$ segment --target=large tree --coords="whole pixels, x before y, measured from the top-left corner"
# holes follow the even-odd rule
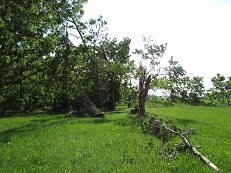
[[[119,101],[119,91],[120,86],[119,86],[122,81],[122,79],[125,79],[126,75],[129,71],[129,57],[130,44],[131,40],[128,38],[124,38],[122,41],[118,42],[117,39],[109,40],[111,39],[106,40],[101,46],[101,50],[100,50],[106,61],[106,66],[108,71],[109,85],[110,96],[109,103],[109,108],[110,110],[114,110],[116,101]]]
[[[176,102],[178,100],[180,93],[179,95],[181,88],[180,90],[180,86],[182,79],[186,72],[180,64],[171,57],[171,59],[167,62],[169,62],[169,66],[166,69],[166,75],[168,80],[166,80],[166,88],[170,93],[170,99],[172,102]]]
[[[82,16],[83,12],[83,5],[86,1],[74,0],[66,1],[52,0],[48,1],[40,0],[33,0],[27,1],[19,0],[15,1],[11,0],[3,0],[0,4],[0,30],[1,34],[0,39],[0,96],[0,106],[2,111],[8,108],[13,108],[17,110],[25,110],[31,103],[31,98],[37,98],[37,95],[41,94],[43,87],[40,88],[43,75],[44,59],[52,53],[54,53],[56,45],[58,44],[57,39],[60,28],[64,27],[66,19],[70,18],[73,16]]]
[[[214,101],[218,100],[219,101],[223,104],[227,101],[228,104],[230,104],[231,92],[231,77],[226,78],[225,76],[218,73],[215,77],[211,78],[211,82],[213,83],[213,88],[210,88],[207,95],[209,99],[209,100]]]
[[[150,86],[152,86],[152,88],[156,88],[160,87],[162,89],[166,90],[170,93],[170,97],[171,101],[176,102],[178,98],[180,95],[180,87],[182,79],[186,72],[180,64],[171,57],[169,61],[168,60],[169,65],[165,66],[161,66],[160,64],[162,57],[165,52],[167,45],[168,44],[164,44],[156,45],[158,44],[153,44],[152,45],[153,41],[150,37],[143,37],[144,45],[144,49],[139,49],[141,50],[136,49],[134,53],[135,54],[141,57],[138,68],[136,70],[136,76],[139,80],[139,104],[140,114],[143,115],[145,114],[145,104],[148,93]],[[164,76],[164,78],[157,78],[160,76]]]
[[[204,92],[205,90],[204,87],[205,89],[203,82],[203,77],[198,76],[194,76],[190,81],[190,86],[189,99],[191,103],[200,103],[200,98],[201,100],[204,96]]]
[[[151,81],[156,79],[159,75],[161,75],[164,69],[163,67],[160,67],[160,61],[166,49],[167,44],[163,44],[159,45],[155,44],[150,44],[154,41],[149,37],[143,37],[144,45],[144,49],[135,49],[134,54],[135,54],[141,57],[139,64],[138,68],[137,68],[135,76],[138,78],[139,82],[139,103],[140,115],[144,115],[145,113],[145,104],[148,93],[150,87]],[[149,67],[146,66],[148,65]]]

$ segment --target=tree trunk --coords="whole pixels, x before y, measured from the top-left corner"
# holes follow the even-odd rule
[[[147,99],[142,97],[140,98],[139,99],[139,114],[143,116],[145,113],[145,99]]]
[[[112,74],[110,81],[110,97],[109,108],[110,110],[114,110],[115,108],[115,79],[113,75]]]
[[[139,79],[139,107],[140,111],[139,114],[143,116],[145,113],[145,103],[147,96],[149,88],[152,78],[152,77],[153,76],[149,75],[146,80],[145,76],[146,75],[142,76]]]
[[[66,31],[65,46],[65,52],[63,56],[64,60],[63,65],[63,85],[62,87],[63,91],[66,91],[68,87],[68,83],[69,69],[68,70],[69,66],[69,58],[70,52],[71,52],[68,38],[69,36],[67,30]]]
[[[102,96],[101,87],[101,83],[99,73],[98,67],[98,63],[96,61],[96,68],[97,82],[98,89],[99,99],[99,104],[101,112],[103,109],[103,103]]]
[[[65,54],[63,56],[64,59],[63,66],[62,83],[62,95],[61,100],[62,98],[61,103],[62,105],[61,106],[63,110],[66,110],[68,107],[68,100],[69,102],[67,95],[68,84],[69,68],[69,62],[70,48],[67,38],[68,38],[68,34],[66,31],[66,36],[65,45],[66,49],[65,50]]]

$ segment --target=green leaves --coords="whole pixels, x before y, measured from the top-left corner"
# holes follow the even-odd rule
[[[149,63],[150,68],[149,70],[157,74],[158,72],[159,74],[161,69],[157,67],[160,63],[161,58],[165,52],[166,48],[167,48],[167,44],[160,44],[162,45],[152,44],[153,42],[154,41],[150,38],[152,37],[143,37],[144,44],[144,48],[142,49],[134,49],[136,50],[132,53],[136,55],[137,55],[141,58],[140,65],[143,66],[142,63],[143,61],[147,61],[148,65]]]
[[[48,103],[51,105],[55,89],[46,83],[50,79],[50,83],[54,85],[52,75],[57,72],[56,65],[53,66],[51,71],[55,73],[48,74],[47,63],[46,59],[53,56],[57,53],[59,44],[63,44],[62,36],[65,35],[65,29],[64,24],[68,19],[72,17],[79,20],[83,13],[83,4],[87,1],[83,0],[79,1],[75,0],[66,1],[52,0],[49,1],[39,0],[24,1],[20,0],[15,1],[11,0],[3,0],[0,4],[0,30],[1,34],[0,39],[0,87],[1,93],[0,110],[12,109],[16,110],[25,111],[30,106],[36,107],[39,105],[34,102],[40,103],[39,107],[41,107]],[[59,57],[63,56],[64,51],[60,51]]]
[[[231,79],[230,77],[226,79],[225,76],[224,76],[219,73],[214,77],[210,79],[213,84],[213,89],[212,87],[208,93],[207,92],[207,97],[213,102],[217,101],[215,100],[220,100],[220,101],[223,105],[227,100],[228,105],[230,104],[231,94]]]

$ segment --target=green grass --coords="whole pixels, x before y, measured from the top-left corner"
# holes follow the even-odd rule
[[[51,115],[39,112],[29,116],[13,116],[6,118],[0,118],[0,172],[6,173],[13,172],[78,172],[76,173],[96,172],[100,173],[105,172],[143,173],[156,172],[175,172],[179,173],[190,172],[214,172],[212,169],[200,161],[200,159],[188,151],[179,154],[175,160],[169,160],[164,157],[162,151],[163,146],[159,140],[153,136],[142,134],[138,121],[127,114],[128,110],[124,107],[120,107],[112,113],[106,113],[106,118],[102,119],[92,118],[68,118],[64,115]],[[189,138],[191,143],[196,146],[201,144],[199,151],[219,167],[224,172],[231,172],[231,167],[230,163],[231,157],[231,134],[231,110],[227,107],[206,107],[178,106],[163,108],[157,108],[150,106],[146,109],[165,119],[172,119],[181,128],[189,126],[198,130],[198,134],[194,135]],[[150,146],[150,139],[154,140]]]
[[[148,107],[147,110],[152,112],[157,115],[162,117],[165,119],[171,119],[179,126],[183,128],[188,127],[196,128],[198,131],[197,135],[190,136],[191,143],[195,146],[202,146],[202,148],[198,150],[203,154],[220,168],[224,172],[231,172],[231,166],[230,162],[231,158],[231,107],[213,107],[195,106],[191,106],[181,105],[183,106],[178,106],[163,108],[158,108]]]

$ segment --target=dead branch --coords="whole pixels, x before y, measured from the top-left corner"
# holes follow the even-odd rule
[[[165,127],[166,129],[172,133],[177,135],[181,137],[184,142],[185,142],[187,146],[193,153],[199,157],[200,157],[201,160],[211,167],[217,171],[219,171],[219,168],[211,162],[205,157],[195,148],[192,146],[192,145],[184,135],[171,129],[167,127]]]

